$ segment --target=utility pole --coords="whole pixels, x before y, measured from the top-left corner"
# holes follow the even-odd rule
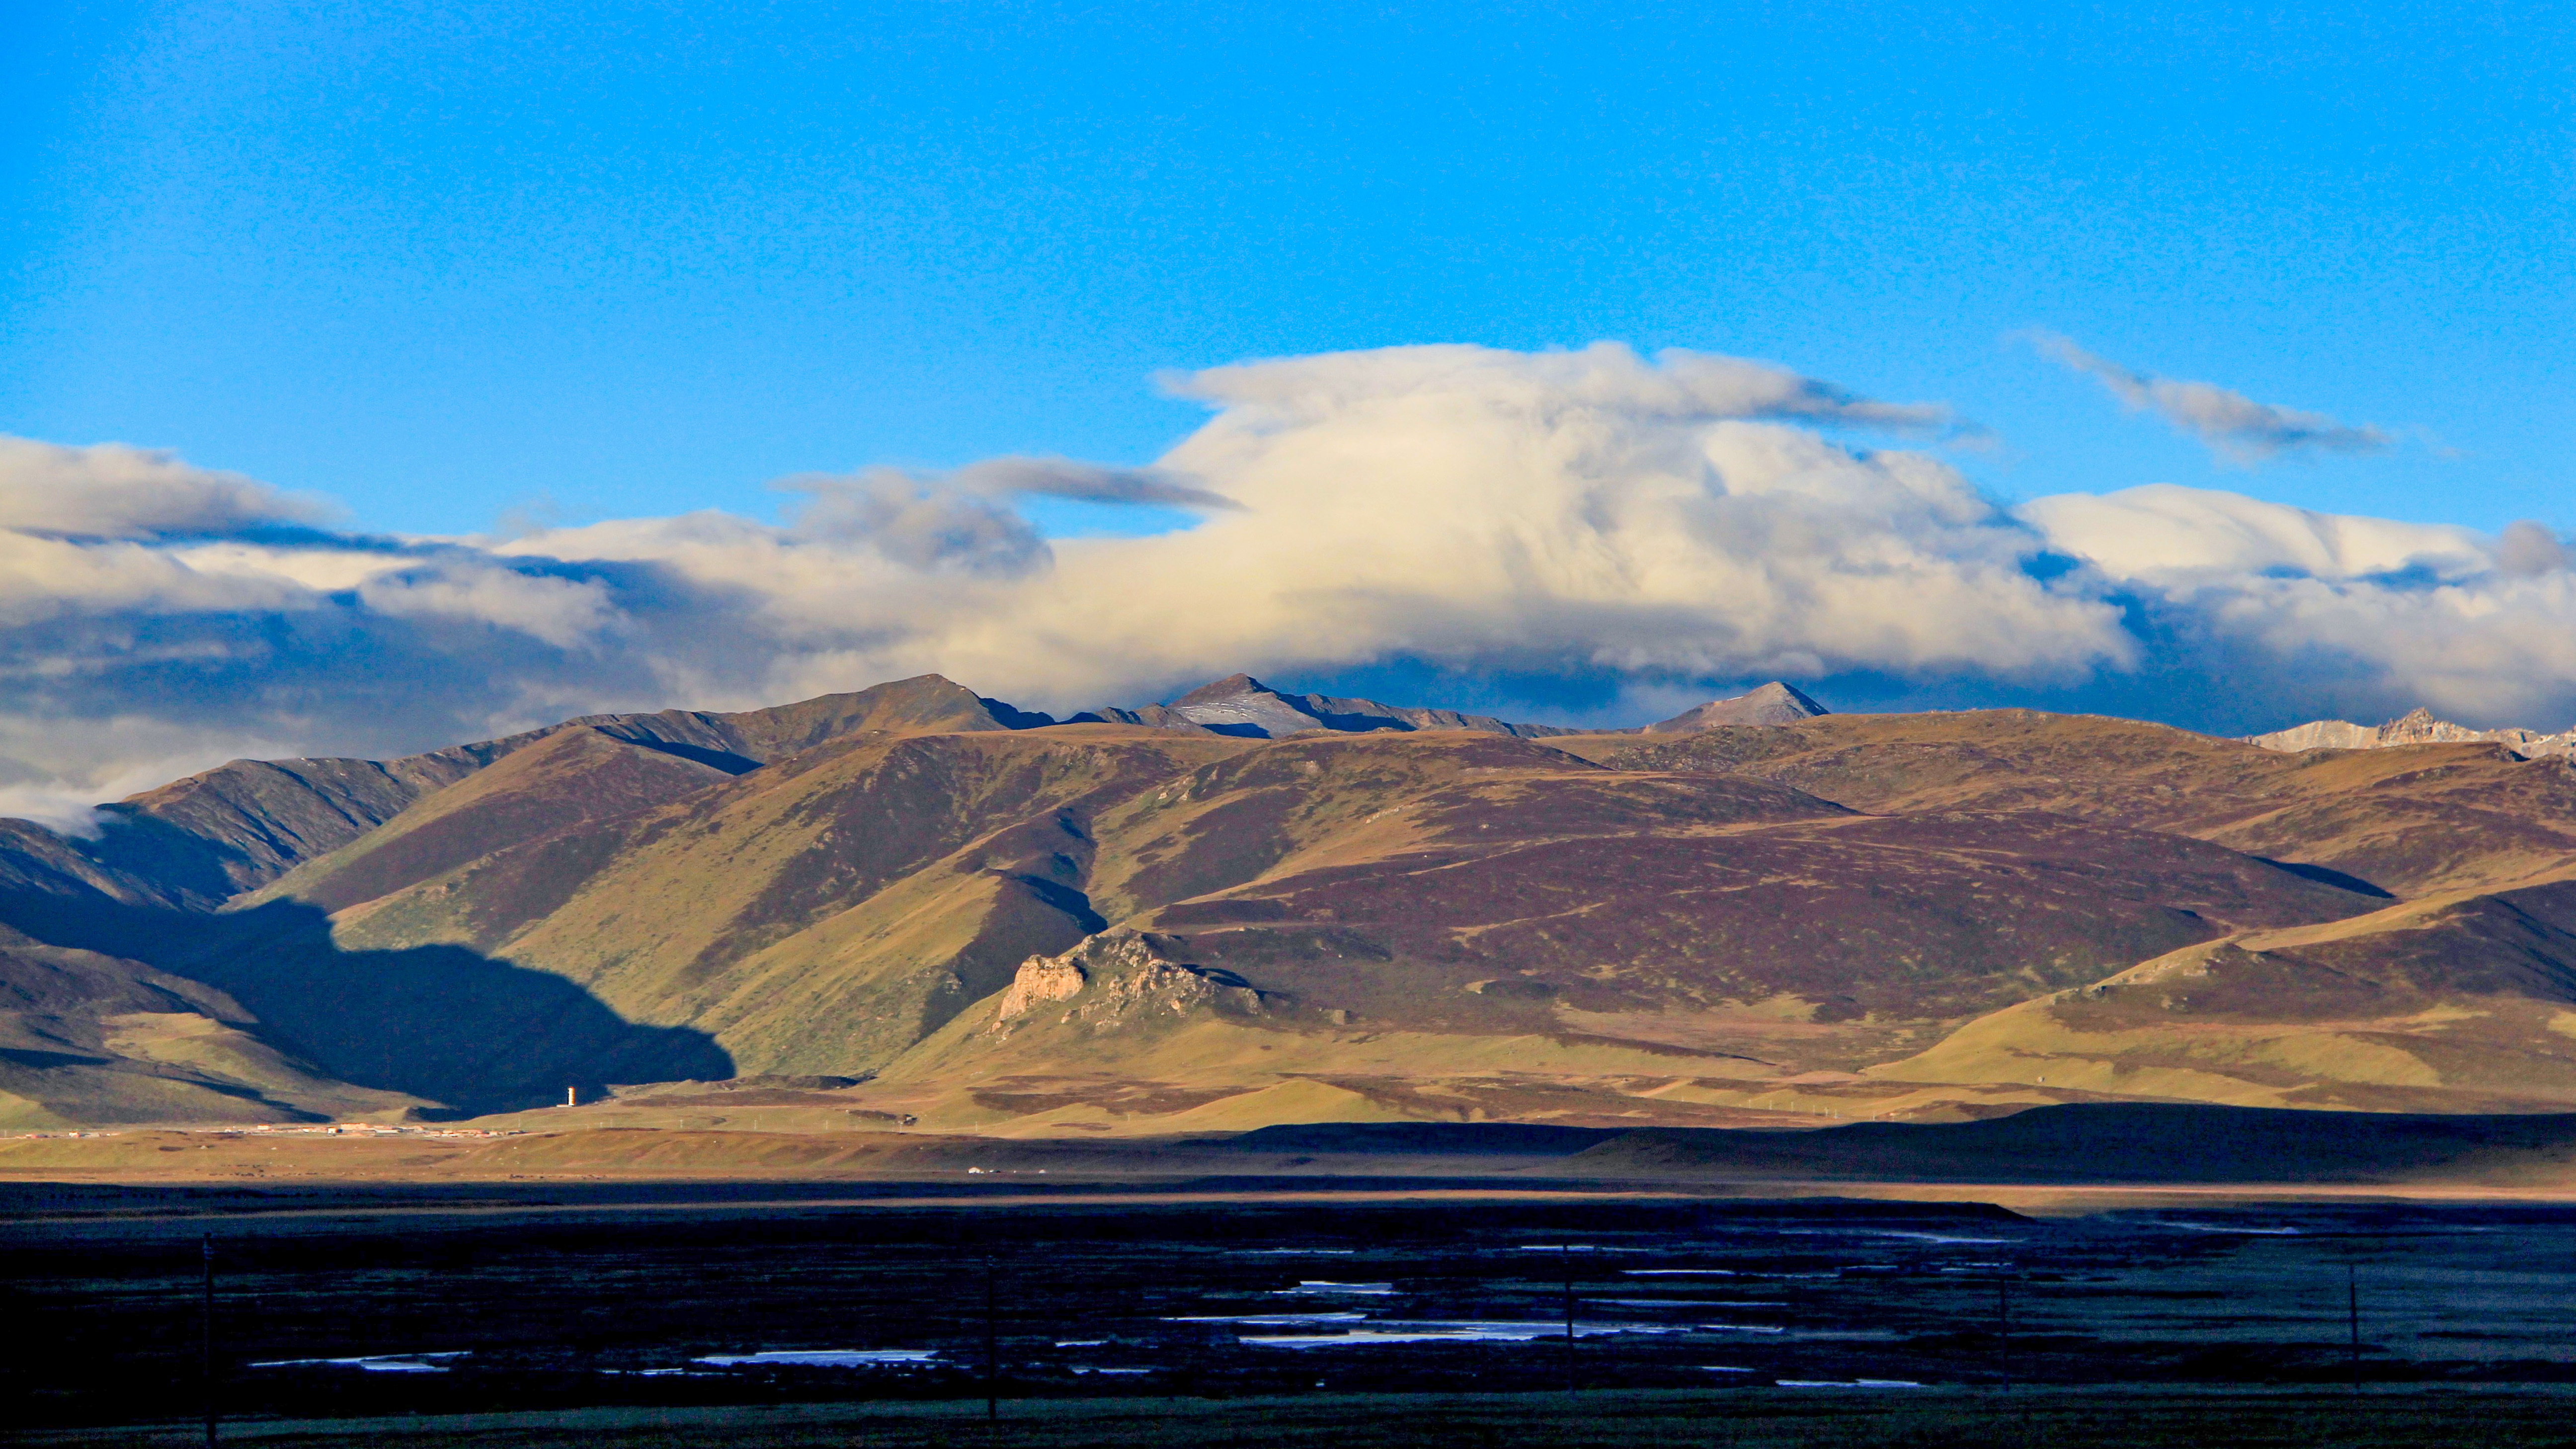
[[[1571,1244],[1560,1246],[1564,1272],[1564,1292],[1563,1296],[1566,1384],[1567,1392],[1571,1395],[1577,1391],[1575,1345],[1575,1306],[1571,1252]]]
[[[2357,1289],[2357,1266],[2347,1263],[2348,1315],[2350,1335],[2350,1372],[2352,1389],[2357,1393],[2361,1385],[2361,1345]]]
[[[985,1260],[986,1297],[985,1312],[985,1373],[987,1392],[988,1423],[998,1422],[998,1355],[996,1322],[997,1294],[994,1259],[988,1251]]]
[[[214,1371],[214,1268],[215,1254],[211,1232],[206,1232],[202,1242],[203,1283],[201,1380],[204,1412],[204,1442],[208,1449],[215,1449],[218,1439],[216,1390]]]

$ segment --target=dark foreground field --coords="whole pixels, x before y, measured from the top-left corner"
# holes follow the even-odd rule
[[[14,1346],[0,1391],[30,1443],[185,1442],[204,1399],[201,1241],[212,1232],[217,1272],[213,1389],[230,1438],[275,1443],[562,1444],[1945,1444],[2576,1443],[2576,1209],[2548,1205],[2300,1204],[2158,1207],[2041,1219],[1976,1204],[1858,1201],[1417,1199],[1368,1202],[963,1201],[936,1207],[838,1201],[726,1201],[708,1185],[653,1204],[586,1202],[576,1185],[530,1185],[514,1198],[446,1202],[405,1190],[341,1192],[286,1211],[176,1194],[66,1194],[0,1227]]]
[[[358,1421],[265,1423],[236,1430],[240,1441],[281,1449],[378,1444],[414,1449],[847,1449],[856,1446],[980,1449],[1198,1449],[1376,1449],[1380,1446],[1561,1446],[1638,1449],[1654,1446],[1726,1446],[1730,1449],[1926,1449],[1932,1446],[2150,1446],[2175,1449],[2476,1444],[2500,1449],[2576,1444],[2576,1394],[2544,1390],[2144,1391],[2050,1389],[1998,1392],[1926,1390],[1901,1398],[1810,1390],[1374,1396],[1333,1394],[1227,1400],[1143,1398],[1012,1403],[998,1420],[986,1421],[982,1404],[816,1405],[710,1409],[620,1409]],[[203,1432],[190,1425],[164,1429],[32,1435],[29,1441],[54,1446],[194,1446]]]

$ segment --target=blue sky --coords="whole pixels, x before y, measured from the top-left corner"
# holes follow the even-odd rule
[[[2476,726],[2576,724],[2576,53],[2565,14],[2532,5],[1470,5],[658,4],[55,2],[0,10],[0,815],[69,811],[236,756],[399,754],[607,709],[752,708],[931,671],[1051,712],[1163,698],[1222,674],[1559,723],[1633,725],[1777,677],[1845,710],[2015,705],[2124,714],[2226,735],[2427,707]]]
[[[775,517],[778,475],[890,462],[933,468],[1013,452],[1144,463],[1207,416],[1154,390],[1153,375],[1245,359],[1439,341],[1536,350],[1610,340],[1764,358],[1875,397],[1947,400],[1996,439],[1952,460],[2003,499],[2174,481],[2336,511],[2492,529],[2526,516],[2569,529],[2576,412],[2576,86],[2565,14],[2534,6],[1339,6],[234,4],[12,5],[0,49],[0,431],[67,444],[126,441],[340,500],[358,527],[474,531],[513,515],[577,521],[711,508]],[[2238,468],[2007,336],[2053,330],[2118,363],[2392,431],[2391,448]],[[1032,512],[1054,532],[1098,525],[1115,511],[1040,501]]]

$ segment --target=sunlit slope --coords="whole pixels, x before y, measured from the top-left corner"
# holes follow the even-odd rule
[[[238,908],[286,898],[334,911],[373,900],[489,855],[499,843],[528,840],[566,827],[670,802],[731,777],[727,771],[588,726],[558,731],[423,799],[351,844],[299,865],[274,883],[233,903]]]
[[[233,761],[103,807],[96,836],[63,835],[23,821],[0,820],[0,892],[27,890],[40,894],[95,894],[126,903],[210,909],[355,842],[488,767],[567,733],[593,732],[725,773],[739,772],[829,740],[870,731],[1000,731],[1044,722],[933,674],[791,704],[733,713],[682,710],[589,716],[506,736],[383,761],[340,758]]]
[[[1562,1013],[1683,1011],[1794,998],[1805,1020],[1853,1023],[1855,1043],[1892,1024],[1962,1016],[2233,929],[2331,919],[2369,908],[2372,900],[2197,841],[2052,817],[1955,813],[1871,819],[1765,780],[1600,769],[1539,744],[1464,735],[1287,740],[1209,766],[1104,818],[1094,896],[1104,915],[1185,938],[1195,959],[1364,1019],[1437,1029],[1522,1031]]]
[[[386,762],[352,759],[236,760],[102,808],[95,836],[60,836],[10,821],[0,825],[0,882],[16,876],[44,888],[60,888],[35,876],[48,869],[120,902],[206,909],[273,879],[298,863],[354,842],[408,808],[423,796],[471,774],[482,762],[464,747]],[[64,870],[66,855],[80,864]]]
[[[1911,814],[1930,810],[2045,811],[2205,839],[2252,855],[2341,872],[2399,897],[2507,884],[2576,858],[2576,768],[2564,756],[2523,762],[2494,744],[2444,744],[2287,754],[2162,726],[2108,718],[2002,710],[1917,715],[1835,715],[1773,728],[1722,728],[1650,744],[1594,735],[1554,743],[1632,769],[1713,771],[1774,780],[1866,812]]]
[[[846,693],[826,695],[790,704],[736,712],[668,710],[655,713],[579,717],[555,728],[594,727],[642,742],[734,756],[739,761],[757,763],[781,759],[829,741],[865,733],[976,732],[1008,730],[1044,723],[1046,719],[982,696],[940,675],[927,674]]]
[[[1605,770],[1535,743],[1464,736],[1280,741],[1213,762],[1098,816],[1090,892],[1103,913],[1147,930],[1161,969],[1098,960],[1057,1006],[1027,1006],[1036,976],[964,1014],[888,1065],[862,1096],[940,1125],[990,1131],[1213,1130],[1292,1120],[1730,1121],[1783,1111],[1807,1117],[1952,1110],[1987,1093],[1869,1082],[1849,1070],[1904,1056],[1968,1016],[2232,930],[2323,921],[2370,910],[2377,901],[2199,841],[2045,815],[1945,812],[1910,818],[1868,818],[1763,780]]]
[[[584,1065],[558,1054],[486,1091],[477,1041],[541,1043],[543,1021],[456,1027],[416,1078],[365,1038],[438,1006],[430,981],[360,1028],[361,980],[436,965],[461,983],[492,977],[530,1003],[575,988],[599,1033],[597,1072],[881,1074],[859,1097],[937,1126],[1015,1132],[1216,1130],[1271,1121],[1499,1118],[1606,1123],[1933,1113],[2109,1095],[2334,1106],[2557,1101],[2557,987],[2460,985],[2517,948],[2511,931],[2472,929],[2531,882],[2576,862],[2576,772],[2473,744],[2285,755],[2151,725],[2023,712],[1820,719],[1686,734],[1529,740],[1463,730],[1246,738],[1110,724],[1046,727],[930,676],[751,716],[620,716],[543,731],[239,904],[240,935],[203,974],[267,1020],[292,1022],[314,1061],[356,1079],[522,1104]],[[2445,985],[2309,1015],[2261,1003],[2298,987],[2272,965],[2226,1023],[2162,1005],[2105,1022],[2128,988],[2070,996],[2139,965],[2291,950],[2325,963],[2447,933]],[[1161,1010],[998,1021],[1024,964],[1119,930],[1149,934],[1163,963],[1249,999],[1182,990]]]
[[[1105,728],[865,737],[828,744],[677,802],[527,841],[348,913],[335,934],[345,948],[377,948],[445,941],[569,978],[632,1019],[711,1031],[743,1070],[865,1070],[1003,983],[1028,955],[1063,948],[1103,924],[1083,896],[1094,813],[1243,745],[1220,737]]]
[[[1188,961],[1232,972],[1283,1002],[1256,1029],[1290,1036],[1166,1058],[1108,1038],[1057,1064],[953,1058],[968,1076],[1068,1070],[1202,1078],[1195,1089],[1273,1085],[1282,1050],[1314,1070],[1383,1076],[1395,1066],[1475,1073],[1559,1057],[1576,1036],[1643,1073],[1645,1057],[1741,1060],[1756,1078],[1901,1057],[1965,1017],[2226,932],[2330,919],[2371,908],[2373,900],[2198,841],[2054,817],[1965,813],[1873,819],[1768,780],[1608,769],[1533,742],[1461,732],[1247,741],[1108,725],[1032,731],[863,737],[835,742],[665,804],[566,826],[341,912],[334,938],[348,952],[450,943],[573,981],[629,1020],[709,1032],[741,1071],[855,1073],[884,1067],[1010,982],[1021,963],[1122,921],[1167,934]],[[1672,1023],[1714,1013],[1738,1025],[1734,1036],[1675,1037]],[[528,789],[550,779],[532,754]]]
[[[2498,892],[2445,894],[2322,926],[2247,933],[2169,953],[2081,989],[2055,993],[1980,1018],[1914,1058],[1880,1067],[1871,1075],[1903,1082],[2024,1082],[2085,1091],[2268,1106],[2507,1111],[2563,1110],[2576,1100],[2576,880]]]
[[[850,1095],[938,1129],[1045,1135],[1062,1132],[1177,1133],[1242,1130],[1275,1122],[1577,1118],[1586,1122],[1724,1120],[1728,1114],[1650,1100],[1641,1094],[1674,1081],[1715,1075],[1748,1097],[1781,1075],[1770,1063],[1712,1053],[1577,1037],[1540,1025],[1482,1031],[1417,1029],[1386,1023],[1356,1025],[1224,970],[1196,965],[1181,938],[1117,929],[1023,966],[1010,989],[974,1004]]]
[[[733,713],[671,710],[650,714],[588,716],[522,734],[391,762],[380,768],[401,779],[426,781],[411,800],[361,836],[323,852],[293,855],[283,878],[231,902],[237,907],[290,898],[337,910],[385,895],[510,845],[568,826],[673,801],[713,783],[833,740],[876,734],[1004,731],[1028,717],[933,674],[771,708]],[[299,764],[365,764],[369,762],[289,762]]]
[[[1374,873],[1393,863],[1419,863],[1513,840],[1645,836],[1850,815],[1841,807],[1764,781],[1714,778],[1673,779],[1607,770],[1539,743],[1477,732],[1348,736],[1309,735],[1271,742],[1205,765],[1104,815],[1092,891],[1104,916],[1116,919],[1265,879],[1319,871]]]

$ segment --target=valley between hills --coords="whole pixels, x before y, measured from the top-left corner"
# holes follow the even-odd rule
[[[1240,675],[1167,703],[1049,720],[931,675],[769,710],[599,716],[399,760],[238,761],[108,807],[92,836],[0,820],[0,1129],[369,1121],[511,1129],[664,1128],[662,1151],[709,1134],[950,1133],[1035,1140],[1173,1138],[1300,1124],[1514,1122],[1600,1130],[1964,1121],[2057,1103],[2169,1103],[2462,1115],[2576,1111],[2576,763],[2493,739],[2374,738],[2336,749],[2226,740],[2147,723],[2020,711],[1838,716],[1780,684],[1637,731],[1588,733],[1274,690]]]

